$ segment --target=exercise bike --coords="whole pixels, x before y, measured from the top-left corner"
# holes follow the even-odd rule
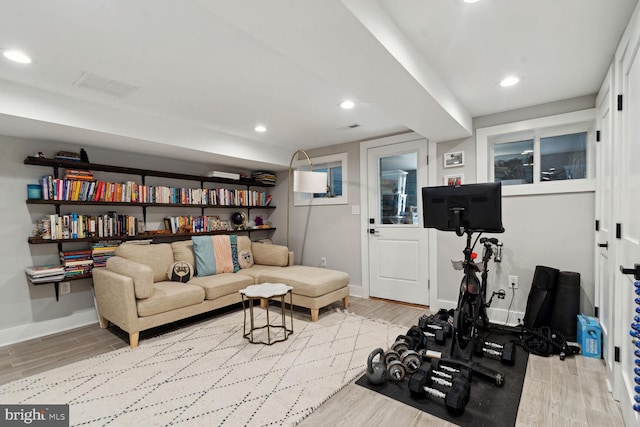
[[[498,246],[498,239],[488,238],[481,239],[484,248],[482,261],[477,265],[474,261],[473,249],[483,233],[504,233],[501,218],[501,183],[483,183],[450,187],[422,187],[424,224],[425,228],[435,228],[442,231],[455,231],[459,237],[466,235],[466,245],[463,252],[464,258],[460,266],[464,274],[460,285],[458,303],[453,316],[454,335],[452,341],[450,353],[446,359],[454,364],[468,366],[476,374],[489,379],[497,385],[503,385],[505,378],[501,372],[472,361],[474,350],[474,342],[478,337],[478,329],[482,326],[489,326],[486,302],[487,264],[494,253],[493,246]],[[473,233],[479,233],[473,243]],[[479,280],[478,272],[482,273]]]
[[[487,313],[486,293],[488,270],[488,264],[494,253],[494,245],[500,249],[500,244],[496,238],[480,238],[482,232],[477,236],[475,242],[471,245],[473,231],[466,231],[467,241],[464,251],[464,260],[460,262],[452,262],[456,269],[463,270],[464,274],[460,285],[457,309],[454,312],[454,338],[452,342],[451,355],[470,362],[474,349],[474,340],[478,338],[478,332],[480,328],[486,328],[490,325]],[[484,246],[481,262],[476,263],[473,250],[478,241]],[[477,273],[481,273],[479,280]]]

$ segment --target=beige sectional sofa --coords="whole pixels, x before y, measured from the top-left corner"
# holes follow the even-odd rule
[[[131,348],[137,347],[140,331],[241,302],[240,290],[250,285],[262,283],[284,283],[293,287],[292,296],[294,305],[311,309],[311,321],[317,321],[320,308],[342,299],[344,307],[348,307],[349,279],[348,273],[322,268],[293,265],[293,254],[284,246],[252,242],[247,236],[237,236],[237,252],[249,251],[255,264],[234,273],[224,273],[201,277],[193,276],[186,284],[169,280],[168,272],[174,262],[183,261],[196,266],[192,240],[145,245],[125,244],[117,248],[115,256],[108,260],[106,267],[93,269],[93,277],[96,303],[101,327],[106,328],[110,322],[129,333]]]

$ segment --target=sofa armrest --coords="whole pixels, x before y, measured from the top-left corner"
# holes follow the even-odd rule
[[[133,280],[135,295],[136,298],[143,299],[150,297],[153,292],[153,285],[154,281],[153,274],[153,270],[149,266],[118,256],[114,256],[107,259],[106,269],[124,276],[129,277]]]
[[[95,268],[93,272],[94,289],[97,309],[100,318],[110,321],[129,333],[139,332],[136,300],[135,296],[133,278],[109,270],[105,268]]]

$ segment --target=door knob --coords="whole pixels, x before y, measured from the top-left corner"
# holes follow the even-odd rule
[[[634,268],[629,269],[625,268],[622,266],[620,266],[620,270],[622,274],[632,274],[636,280],[640,280],[640,264],[634,264]]]
[[[608,241],[604,243],[600,243],[599,242],[598,247],[608,249]]]
[[[369,231],[370,234],[379,234],[379,231],[373,228],[370,228]]]

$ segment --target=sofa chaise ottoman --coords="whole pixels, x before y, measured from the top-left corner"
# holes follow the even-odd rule
[[[349,275],[344,272],[322,268],[293,265],[293,254],[284,246],[252,242],[247,236],[228,236],[235,245],[237,254],[242,254],[245,264],[234,272],[224,272],[212,274],[199,251],[196,239],[147,245],[125,244],[118,247],[114,256],[107,261],[106,267],[94,269],[93,274],[96,303],[101,327],[106,328],[110,322],[129,333],[131,349],[137,347],[140,331],[241,302],[240,290],[250,285],[264,283],[283,283],[293,287],[292,296],[294,305],[310,309],[312,321],[318,321],[319,309],[339,300],[348,308]],[[176,263],[185,263],[195,269],[195,273],[184,283],[170,280],[170,271]],[[201,236],[205,238],[218,238],[223,236]]]

